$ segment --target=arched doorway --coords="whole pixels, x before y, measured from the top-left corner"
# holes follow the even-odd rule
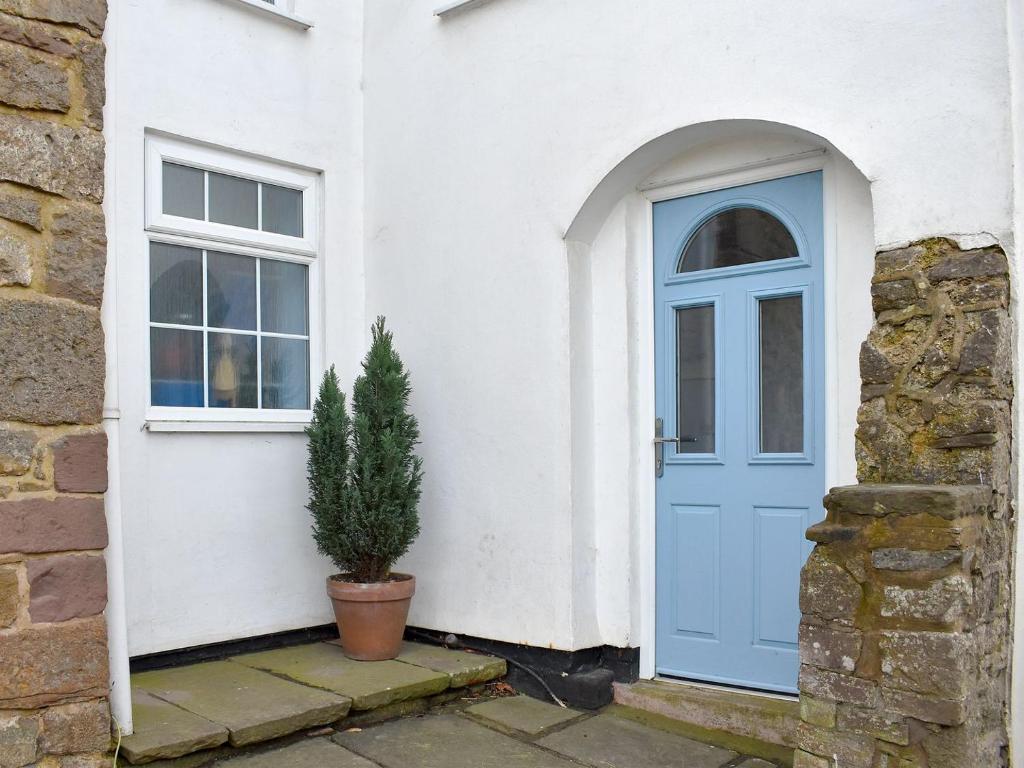
[[[573,410],[574,510],[592,510],[592,536],[598,556],[592,577],[602,596],[595,616],[604,632],[616,621],[615,605],[625,608],[629,643],[640,648],[642,678],[668,674],[779,691],[795,691],[798,573],[808,548],[802,530],[821,515],[820,500],[828,486],[855,481],[854,435],[859,398],[858,349],[871,324],[870,285],[874,253],[870,185],[851,162],[821,137],[791,127],[757,121],[723,121],[674,131],[633,152],[597,186],[568,231],[573,367]],[[662,419],[663,437],[695,437],[677,431],[679,349],[668,350],[656,328],[670,329],[675,343],[682,321],[659,300],[658,282],[689,286],[689,293],[670,300],[703,307],[715,281],[727,275],[757,281],[771,274],[777,285],[735,287],[743,305],[734,316],[737,330],[719,342],[738,350],[743,408],[719,391],[714,408],[728,408],[742,433],[722,435],[726,445],[735,445],[740,466],[765,474],[810,468],[800,504],[749,500],[740,532],[748,544],[739,552],[736,536],[711,518],[709,499],[683,501],[695,514],[689,521],[720,537],[716,556],[695,559],[711,550],[692,529],[684,538],[692,552],[669,570],[685,583],[696,583],[693,574],[703,568],[722,588],[730,563],[745,565],[735,578],[751,587],[743,601],[744,621],[736,642],[786,659],[786,672],[770,680],[671,666],[660,654],[667,641],[658,631],[660,611],[667,605],[684,615],[695,644],[716,642],[700,635],[723,618],[692,589],[687,600],[660,588],[657,565],[675,545],[659,530],[656,421]],[[804,262],[800,253],[751,265],[726,263],[708,271],[673,264],[704,224],[703,249],[693,263],[713,257],[706,245],[717,241],[713,230],[727,228],[729,214],[712,224],[715,213],[737,208],[735,197],[772,197],[772,190],[742,188],[788,177],[817,178],[816,210],[799,214],[817,221],[818,259]],[[750,358],[760,351],[762,325],[768,323],[793,336],[797,307],[802,325],[800,398],[792,397],[792,381],[782,377],[767,394],[761,384],[780,370],[764,371]],[[680,222],[660,258],[657,245],[658,207],[668,200],[698,201]],[[698,472],[716,466],[709,450],[696,461],[675,448],[662,469],[679,462]],[[721,243],[738,259],[753,231],[762,239],[773,234],[756,226]],[[759,402],[768,394],[776,424],[790,430],[764,436]],[[772,559],[770,541],[779,537],[789,554]],[[797,430],[789,412],[799,400],[803,422]],[[787,231],[797,229],[784,211],[776,217]],[[765,579],[761,589],[752,588],[756,568]],[[778,345],[764,349],[767,357],[779,358]],[[756,488],[760,481],[750,474],[741,483]],[[667,381],[660,373],[675,368],[677,380]],[[730,417],[713,411],[724,429]],[[804,444],[789,451],[798,431]],[[769,214],[772,205],[746,206]],[[807,276],[789,268],[799,261]],[[701,401],[700,387],[686,397]]]

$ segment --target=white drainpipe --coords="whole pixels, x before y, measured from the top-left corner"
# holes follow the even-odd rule
[[[104,208],[108,243],[104,293],[101,315],[105,336],[106,374],[103,422],[108,442],[108,488],[104,499],[109,541],[106,553],[108,602],[105,613],[107,627],[110,674],[110,698],[112,714],[123,736],[131,734],[133,729],[132,717],[124,565],[119,436],[120,422],[117,355],[117,261],[116,254],[117,230],[115,223],[116,114],[114,103],[118,95],[116,86],[114,61],[118,54],[116,38],[117,4],[111,2],[104,37],[107,49],[106,67],[107,99],[104,111],[104,133],[106,148],[105,189]]]

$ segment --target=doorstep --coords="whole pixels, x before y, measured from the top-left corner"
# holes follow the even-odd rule
[[[337,644],[325,642],[237,656],[228,659],[134,674],[132,680],[134,733],[122,740],[120,752],[131,764],[141,764],[218,749],[236,748],[273,740],[319,726],[341,723],[345,728],[423,710],[466,693],[467,688],[505,676],[505,661],[488,656],[404,642],[401,655],[395,661],[359,662],[346,658]]]
[[[710,743],[728,745],[739,751],[783,762],[791,761],[800,717],[800,704],[796,697],[757,693],[717,686],[662,680],[643,680],[632,684],[617,683],[613,685],[615,703],[652,718],[670,721],[674,730],[691,738]]]

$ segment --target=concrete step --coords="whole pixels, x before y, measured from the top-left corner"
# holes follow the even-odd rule
[[[501,677],[506,673],[505,661],[489,657],[408,643],[398,661],[358,662],[346,658],[337,644],[315,643],[187,666],[139,673],[132,677],[134,733],[122,740],[121,753],[133,765],[178,758],[229,743],[233,748],[268,741],[322,725],[344,723],[351,710],[353,723],[364,722],[378,712],[381,719],[426,707],[467,687]]]
[[[614,697],[616,704],[668,721],[673,729],[692,738],[709,743],[728,746],[739,752],[791,764],[801,706],[795,697],[758,693],[693,683],[659,680],[646,680],[630,684],[614,683]]]

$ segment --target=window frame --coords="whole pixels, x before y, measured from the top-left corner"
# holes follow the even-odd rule
[[[319,174],[253,157],[166,137],[150,136],[146,143],[146,231],[204,237],[210,240],[236,245],[251,245],[289,253],[315,255],[318,249],[317,207],[317,182]],[[302,191],[303,197],[303,237],[296,237],[163,213],[162,165],[168,162]],[[262,194],[257,194],[258,216],[262,210]],[[208,200],[209,175],[205,179]]]
[[[274,0],[270,3],[263,0],[226,0],[226,1],[251,10],[257,13],[265,15],[268,19],[279,21],[303,31],[311,29],[314,25],[313,21],[296,13],[294,8],[295,0]]]
[[[257,258],[273,259],[307,266],[309,403],[312,407],[322,369],[323,330],[321,316],[320,221],[322,177],[320,173],[204,145],[161,136],[146,136],[145,219],[143,246],[145,300],[141,302],[145,372],[145,428],[152,431],[301,431],[312,419],[312,409],[286,409],[161,406],[152,404],[151,327],[166,327],[165,323],[152,323],[150,312],[151,268],[150,245],[155,242]],[[169,215],[162,212],[162,164],[164,160],[299,189],[303,191],[303,237],[295,237]],[[206,394],[209,361],[204,342],[204,399]],[[202,333],[209,320],[204,311],[203,323],[193,329]]]

